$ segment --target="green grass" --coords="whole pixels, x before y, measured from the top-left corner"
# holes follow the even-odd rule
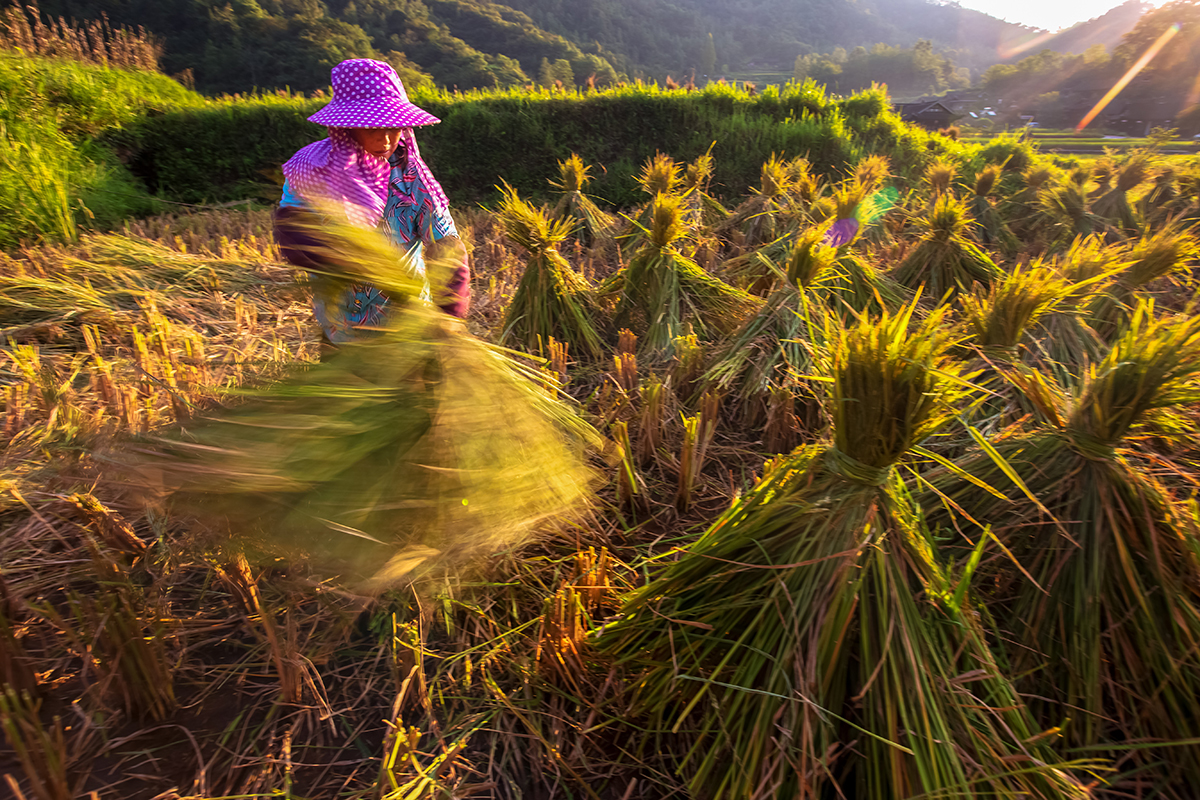
[[[11,247],[19,242],[43,239],[61,241],[74,239],[80,226],[108,227],[131,215],[147,213],[156,206],[110,149],[96,143],[95,137],[122,128],[149,114],[201,103],[203,99],[162,74],[104,68],[0,52],[0,247]]]

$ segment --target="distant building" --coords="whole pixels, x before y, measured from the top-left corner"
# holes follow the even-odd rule
[[[903,121],[917,124],[931,130],[937,130],[949,126],[963,115],[956,113],[940,101],[929,102],[921,101],[919,102],[894,104],[893,108],[900,116]]]

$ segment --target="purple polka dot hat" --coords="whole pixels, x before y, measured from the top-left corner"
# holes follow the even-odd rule
[[[308,118],[311,122],[336,128],[406,128],[434,124],[441,121],[408,101],[407,94],[399,77],[391,66],[383,62],[365,59],[344,60],[334,67],[331,74],[333,93],[331,102]]]

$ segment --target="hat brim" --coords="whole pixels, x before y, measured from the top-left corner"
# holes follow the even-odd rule
[[[438,124],[441,120],[413,104],[394,100],[365,99],[363,100],[333,101],[309,117],[308,121],[330,127],[357,128],[402,128]]]

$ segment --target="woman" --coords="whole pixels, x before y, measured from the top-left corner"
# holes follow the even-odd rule
[[[326,275],[332,269],[318,257],[322,243],[314,215],[341,215],[353,225],[373,229],[381,226],[391,241],[407,253],[410,267],[424,273],[424,246],[431,246],[439,260],[455,264],[436,301],[445,313],[464,319],[469,307],[469,270],[465,248],[458,236],[445,193],[420,156],[412,128],[436,123],[440,120],[409,102],[402,82],[390,64],[366,59],[341,61],[332,71],[333,99],[308,120],[328,127],[329,137],[300,149],[283,167],[285,179],[282,198],[275,216],[275,235],[285,258],[294,265]],[[393,306],[387,294],[376,287],[351,280],[319,280],[314,283],[314,311],[328,341],[337,346],[361,337],[365,331],[382,326]]]

